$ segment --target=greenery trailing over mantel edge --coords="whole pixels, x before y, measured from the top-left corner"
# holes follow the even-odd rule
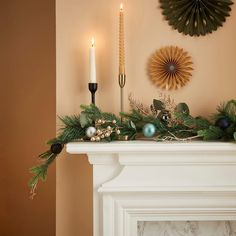
[[[30,171],[33,175],[29,183],[31,190],[31,197],[34,197],[39,180],[45,181],[46,179],[48,168],[54,161],[63,149],[64,145],[72,141],[85,142],[110,142],[118,140],[151,140],[160,142],[163,141],[189,141],[194,140],[236,142],[236,100],[231,100],[218,106],[214,115],[209,119],[201,117],[195,117],[191,116],[189,106],[185,103],[180,103],[176,105],[174,101],[169,97],[164,96],[158,99],[154,99],[151,107],[145,106],[141,103],[136,101],[130,96],[129,99],[131,110],[129,113],[120,113],[120,116],[103,111],[93,104],[89,105],[81,105],[82,112],[78,115],[59,117],[62,124],[58,132],[57,137],[48,141],[49,149],[45,152],[39,155],[40,164],[30,169]],[[156,131],[152,138],[148,138],[144,136],[143,129],[146,124],[155,126]],[[97,131],[92,137],[87,135],[87,132],[91,127]]]

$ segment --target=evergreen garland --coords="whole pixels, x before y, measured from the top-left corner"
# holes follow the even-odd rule
[[[33,175],[29,183],[31,190],[31,197],[33,198],[35,194],[37,185],[39,180],[45,181],[46,179],[48,168],[55,160],[62,150],[65,144],[74,141],[105,141],[109,142],[117,140],[138,140],[142,139],[160,141],[186,141],[196,139],[210,141],[236,141],[236,100],[231,100],[217,107],[217,111],[210,120],[200,117],[194,117],[190,115],[189,107],[184,102],[177,105],[169,98],[154,99],[153,103],[150,107],[146,107],[142,104],[129,97],[130,104],[132,109],[129,113],[121,113],[119,117],[111,113],[103,112],[93,104],[89,105],[81,105],[82,112],[78,115],[59,117],[62,123],[61,127],[56,138],[48,141],[49,149],[45,152],[39,155],[39,159],[41,164],[29,170]],[[155,125],[157,132],[152,138],[145,138],[143,134],[143,129],[144,125],[149,123]],[[96,127],[96,134],[92,137],[87,137],[86,132],[89,127]]]

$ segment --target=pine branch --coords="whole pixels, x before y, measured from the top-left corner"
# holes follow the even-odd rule
[[[175,112],[174,114],[177,121],[178,122],[191,129],[200,130],[210,128],[208,127],[212,124],[207,120],[205,119],[200,117],[196,118],[192,117],[191,115],[187,115],[183,113]]]
[[[236,100],[231,100],[226,103],[221,103],[217,108],[217,113],[212,116],[212,119],[215,121],[219,119],[220,118],[228,117],[232,122],[236,123]]]
[[[223,136],[224,138],[224,131],[223,131],[219,128],[215,126],[211,126],[207,129],[198,131],[198,135],[202,137],[203,139],[203,140],[207,141],[212,140],[218,140],[222,138]]]

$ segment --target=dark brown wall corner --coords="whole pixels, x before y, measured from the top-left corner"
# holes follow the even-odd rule
[[[40,0],[36,1],[28,0],[9,0],[7,1],[1,1],[0,14],[0,120],[1,127],[0,136],[0,145],[1,149],[0,156],[1,169],[0,174],[0,183],[1,187],[0,194],[0,235],[3,236],[42,236],[55,236],[55,164],[49,169],[48,181],[44,184],[40,184],[40,188],[36,197],[33,201],[29,200],[29,190],[27,183],[30,177],[28,171],[29,167],[37,163],[36,156],[45,149],[44,140],[55,136],[56,118],[56,102],[55,27],[55,0]]]

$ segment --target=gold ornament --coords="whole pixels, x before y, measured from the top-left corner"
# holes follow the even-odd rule
[[[111,128],[113,127],[109,126],[108,125],[107,130],[111,131],[113,129]]]
[[[96,137],[95,139],[98,143],[100,141],[100,137]]]
[[[148,72],[151,79],[155,85],[163,89],[170,90],[175,90],[180,88],[186,85],[192,75],[191,73],[193,70],[192,66],[193,64],[191,57],[183,49],[176,46],[169,46],[161,48],[154,53],[150,59],[148,66]]]

